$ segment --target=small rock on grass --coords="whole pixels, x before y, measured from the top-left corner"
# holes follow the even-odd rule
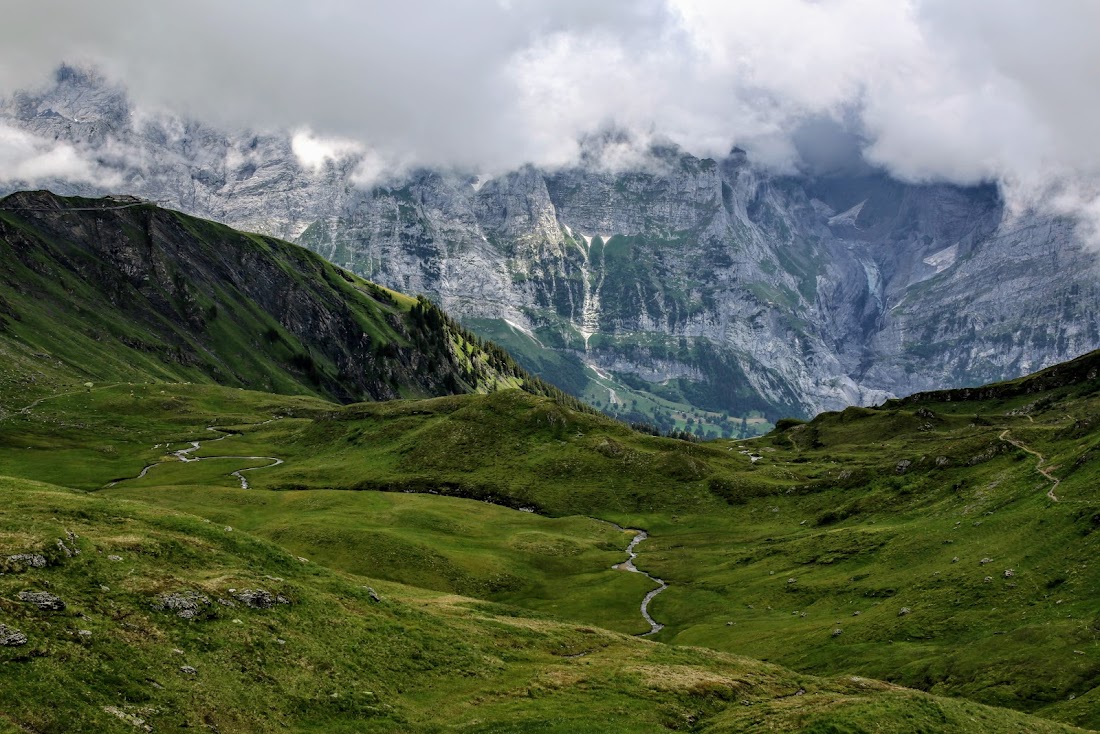
[[[290,604],[290,600],[284,596],[275,594],[262,589],[244,589],[235,594],[236,598],[247,606],[256,609],[269,609],[273,607],[277,604]]]
[[[3,624],[0,624],[0,646],[12,647],[19,646],[26,644],[28,640],[27,635],[16,629],[10,628]]]
[[[191,619],[197,616],[211,604],[210,599],[204,595],[193,591],[185,591],[172,593],[162,594],[151,604],[156,611],[172,611],[179,617],[185,619]]]
[[[47,560],[43,555],[34,553],[21,553],[8,556],[7,561],[20,564],[24,566],[36,568],[44,568],[47,564]]]
[[[22,601],[30,603],[45,611],[63,611],[66,607],[65,603],[58,597],[48,592],[40,591],[23,591],[18,594],[18,598]]]

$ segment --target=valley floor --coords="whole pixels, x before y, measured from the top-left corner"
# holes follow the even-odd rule
[[[1064,390],[1039,409],[1032,396],[996,401],[848,410],[747,443],[721,441],[701,445],[642,436],[600,417],[570,413],[550,400],[516,392],[352,406],[203,385],[121,383],[64,389],[10,407],[0,418],[0,470],[5,512],[0,513],[0,622],[28,636],[27,644],[0,648],[0,711],[12,724],[39,731],[127,729],[138,718],[160,730],[205,723],[227,730],[355,730],[351,722],[370,717],[380,731],[750,731],[1061,731],[1065,725],[1100,727],[1093,703],[1100,677],[1094,537],[1092,394]],[[188,591],[208,599],[188,620],[156,609],[157,600]],[[19,600],[19,591],[43,589],[66,600],[66,611],[42,615]],[[256,610],[233,594],[260,587],[293,602]],[[54,708],[41,706],[60,685],[70,691]],[[622,527],[644,528],[649,537],[636,546]],[[629,543],[639,573],[622,572]],[[43,567],[10,558],[21,554],[41,554]],[[658,630],[642,617],[643,597]],[[651,597],[656,577],[668,588]]]

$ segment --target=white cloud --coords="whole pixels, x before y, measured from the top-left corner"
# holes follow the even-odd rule
[[[832,120],[861,144],[853,151],[905,180],[996,181],[1021,202],[1043,200],[1058,191],[1087,191],[1100,174],[1100,89],[1094,78],[1100,66],[1100,4],[1092,0],[967,0],[602,0],[435,0],[385,4],[324,0],[304,4],[259,0],[174,2],[169,20],[163,4],[127,0],[85,5],[55,0],[12,0],[0,31],[0,88],[39,83],[60,59],[91,59],[128,85],[139,104],[170,107],[218,122],[296,130],[294,150],[305,167],[319,172],[330,162],[357,161],[360,181],[380,181],[389,167],[452,165],[494,173],[529,162],[551,166],[575,161],[584,152],[579,140],[603,130],[624,130],[630,140],[668,139],[699,155],[723,154],[734,144],[749,149],[755,161],[785,171],[802,164],[813,136],[800,135],[808,121]],[[606,149],[608,170],[636,164],[638,149],[620,146]],[[79,168],[80,158],[64,152],[34,165]]]
[[[119,182],[117,174],[102,168],[71,145],[41,138],[15,128],[0,124],[0,181],[21,183],[33,186],[53,180],[60,180],[78,183],[94,183],[111,186]]]
[[[316,173],[324,169],[326,163],[335,163],[348,158],[359,157],[365,150],[365,145],[352,140],[337,138],[324,138],[316,136],[310,129],[306,128],[297,131],[292,135],[291,142],[292,151],[300,166]]]

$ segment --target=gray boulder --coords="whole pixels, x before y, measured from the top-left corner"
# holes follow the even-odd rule
[[[57,596],[47,592],[41,591],[26,591],[18,593],[18,598],[22,601],[33,604],[41,610],[52,611],[63,611],[66,607],[65,603]]]
[[[152,605],[155,610],[173,612],[179,617],[185,619],[193,619],[205,610],[211,603],[210,599],[204,595],[193,591],[184,591],[159,595]]]
[[[27,643],[28,639],[26,635],[17,629],[7,627],[6,625],[0,623],[0,646],[14,647],[23,645]]]

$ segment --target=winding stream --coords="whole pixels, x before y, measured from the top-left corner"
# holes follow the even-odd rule
[[[647,593],[640,605],[641,614],[651,627],[650,631],[637,636],[651,636],[665,627],[653,619],[648,610],[648,606],[653,598],[668,588],[668,584],[663,580],[637,568],[634,563],[637,554],[635,550],[636,546],[648,538],[648,533],[644,530],[633,528],[624,528],[614,525],[619,529],[625,532],[632,532],[636,534],[625,551],[630,555],[627,560],[613,566],[613,569],[642,574],[659,586]]]
[[[170,452],[169,455],[174,456],[181,462],[186,463],[226,459],[252,461],[265,460],[272,462],[266,465],[239,469],[228,474],[240,480],[241,488],[247,490],[250,486],[243,472],[272,468],[285,462],[280,458],[268,456],[228,456],[200,457],[192,456],[202,445],[224,440],[236,434],[211,426],[206,428],[207,431],[220,432],[225,435],[204,441],[190,441],[190,447]],[[144,478],[151,469],[167,462],[159,461],[144,467],[137,476],[113,481],[105,486],[112,487],[123,481],[127,481]],[[255,425],[261,425],[271,422],[272,419]]]
[[[634,536],[625,550],[628,555],[626,560],[612,566],[612,569],[641,574],[658,585],[645,595],[640,605],[640,611],[644,619],[650,626],[650,630],[637,636],[644,637],[655,634],[665,627],[650,615],[648,608],[651,601],[669,586],[665,581],[637,568],[634,561],[637,557],[636,547],[649,537],[647,531],[636,528],[625,528],[617,524],[595,518],[591,518],[600,522],[604,522],[623,532],[634,532]],[[228,459],[250,461],[265,460],[272,463],[260,466],[239,469],[228,474],[239,479],[242,490],[250,487],[244,472],[270,468],[283,464],[285,460],[270,456],[230,456],[198,457],[192,455],[204,445],[224,440],[236,434],[210,425],[206,431],[225,434],[218,437],[202,441],[196,440],[190,441],[188,447],[169,452],[168,456],[173,456],[179,461],[185,463]],[[105,486],[112,487],[122,482],[143,478],[155,467],[168,462],[158,461],[144,467],[139,474],[134,477],[115,480]],[[271,419],[254,425],[263,425],[276,419]]]

